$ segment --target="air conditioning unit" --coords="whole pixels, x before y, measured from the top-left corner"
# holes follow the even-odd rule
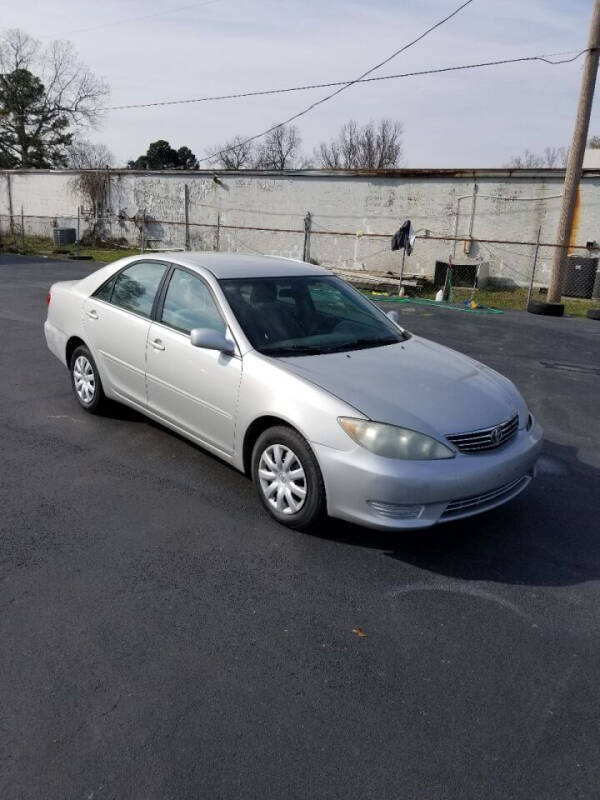
[[[452,268],[453,270],[452,281],[453,286],[457,287],[474,288],[486,288],[489,278],[489,263],[463,259],[453,261]],[[434,277],[434,289],[442,288],[445,284],[448,267],[448,261],[436,261]]]

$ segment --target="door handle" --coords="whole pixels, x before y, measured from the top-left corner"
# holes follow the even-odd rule
[[[96,311],[93,309],[86,311],[86,313],[88,317],[94,320],[98,320],[98,315]]]
[[[150,343],[154,349],[163,351],[165,350],[165,346],[164,345],[160,339],[154,339],[156,340],[151,340]]]

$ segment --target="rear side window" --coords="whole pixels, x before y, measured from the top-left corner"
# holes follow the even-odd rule
[[[114,276],[102,286],[94,293],[94,297],[107,302],[110,302],[114,285],[117,276]]]
[[[155,262],[139,262],[122,271],[101,288],[95,296],[122,308],[146,317],[150,317],[155,297],[166,268],[163,264]]]

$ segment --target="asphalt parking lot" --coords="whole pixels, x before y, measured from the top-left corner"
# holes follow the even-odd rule
[[[600,323],[584,319],[551,319],[517,313],[489,316],[416,307],[401,310],[406,328],[471,354],[515,380],[547,432],[539,476],[529,490],[501,510],[413,535],[381,534],[330,520],[311,536],[282,529],[264,515],[250,481],[200,449],[123,407],[102,418],[85,415],[72,396],[67,373],[46,349],[42,330],[47,289],[53,281],[84,276],[94,265],[0,256],[0,472],[1,506],[0,797],[6,800],[261,798],[327,798],[391,800],[550,799],[600,798]]]

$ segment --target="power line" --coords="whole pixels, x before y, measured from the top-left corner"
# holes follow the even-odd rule
[[[287,119],[272,126],[267,129],[244,140],[233,147],[225,148],[208,156],[198,159],[199,163],[211,160],[217,156],[258,139],[279,128],[305,115],[318,106],[328,101],[356,83],[364,79],[369,75],[417,43],[458,14],[461,10],[474,1],[466,0],[445,18],[440,20],[414,39],[371,68],[366,71],[354,80],[347,83],[328,95],[313,103],[306,108]]]
[[[154,102],[141,104],[132,104],[106,107],[107,111],[144,108],[236,99],[287,93],[339,86],[347,86],[352,85],[347,81],[338,81],[325,83],[304,85],[292,87],[238,93],[197,98]],[[454,66],[389,75],[366,78],[355,80],[352,84],[367,83],[450,72],[517,63],[539,61],[553,65],[559,65],[573,62],[582,56],[588,50],[581,50],[574,57],[551,62],[548,57],[541,55],[505,59]]]

